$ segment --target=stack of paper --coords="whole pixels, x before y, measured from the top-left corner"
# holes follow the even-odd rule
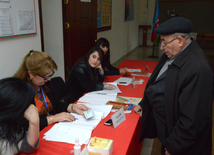
[[[44,139],[51,141],[64,142],[75,144],[75,139],[78,138],[79,138],[79,142],[82,146],[82,144],[87,144],[91,136],[91,133],[93,130],[99,123],[100,122],[103,115],[103,113],[101,112],[94,111],[95,116],[91,118],[86,120],[84,117],[75,113],[70,113],[77,119],[73,122],[61,122],[54,125],[49,131],[45,133]]]

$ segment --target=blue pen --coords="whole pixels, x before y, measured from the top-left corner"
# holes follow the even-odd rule
[[[127,110],[131,110],[133,108],[133,104],[131,104]]]

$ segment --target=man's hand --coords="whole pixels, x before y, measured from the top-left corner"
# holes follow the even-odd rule
[[[141,107],[142,106],[137,105],[134,109],[134,110],[138,115],[139,113],[141,117],[142,115],[142,111],[143,111]]]

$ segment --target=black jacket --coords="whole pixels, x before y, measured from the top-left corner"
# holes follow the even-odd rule
[[[66,90],[71,96],[71,102],[75,102],[77,100],[83,95],[88,92],[99,90],[103,90],[103,85],[104,75],[100,75],[98,69],[95,69],[90,66],[86,57],[83,57],[76,63],[69,73],[69,76],[66,82]]]
[[[104,74],[105,76],[112,75],[120,75],[119,69],[116,68],[110,64],[105,68],[104,69]]]

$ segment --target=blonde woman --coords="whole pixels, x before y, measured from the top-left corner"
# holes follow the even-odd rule
[[[56,63],[52,60],[51,56],[46,53],[39,51],[35,51],[31,50],[25,57],[19,69],[14,76],[23,80],[31,84],[35,88],[36,92],[34,99],[35,104],[38,109],[40,118],[40,130],[49,125],[58,122],[67,121],[71,122],[75,120],[74,116],[69,113],[71,112],[75,112],[83,116],[84,116],[83,112],[89,109],[88,107],[84,105],[74,104],[70,103],[69,96],[66,96],[65,87],[64,81],[59,77],[51,79],[51,78],[57,69]]]

